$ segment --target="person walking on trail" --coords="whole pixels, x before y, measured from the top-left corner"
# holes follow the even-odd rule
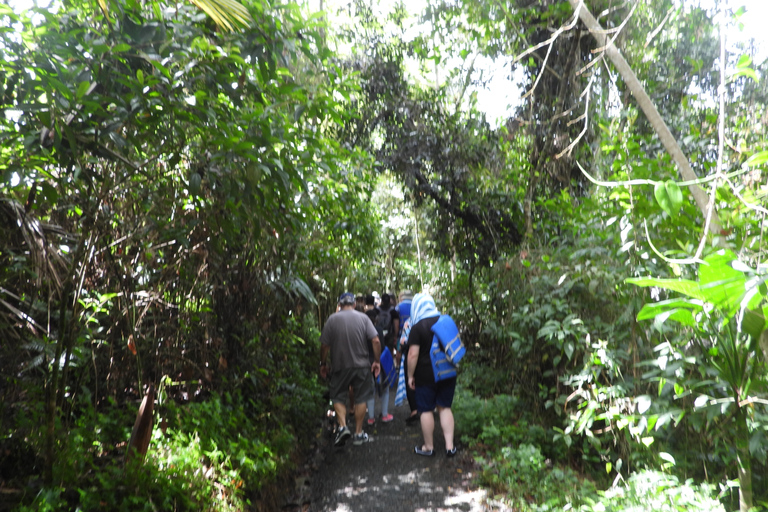
[[[381,422],[388,423],[394,420],[393,415],[388,413],[389,399],[389,387],[386,382],[377,382],[374,396],[378,394],[381,404]],[[381,311],[374,305],[375,299],[373,295],[368,295],[365,299],[365,314],[370,318],[372,323],[376,322]],[[367,401],[368,415],[367,423],[370,427],[375,424],[375,396]],[[369,359],[372,363],[374,360],[373,348],[369,341]],[[383,338],[382,333],[377,330],[380,340]],[[382,372],[379,378],[383,380],[385,376]],[[388,370],[382,365],[383,372]],[[382,363],[383,357],[380,361]]]
[[[398,313],[399,319],[399,328],[397,333],[396,331],[396,339],[399,345],[399,341],[403,333],[405,322],[410,318],[410,314],[413,296],[412,290],[404,290],[400,293],[397,306],[395,308]]]
[[[415,391],[415,398],[421,425],[424,443],[414,448],[416,454],[426,456],[434,456],[434,416],[432,411],[437,408],[445,441],[446,456],[453,457],[456,453],[454,442],[454,419],[451,409],[456,383],[456,377],[436,382],[429,353],[433,338],[432,327],[437,321],[440,315],[431,296],[427,294],[416,294],[413,299],[411,308],[410,329],[408,340],[407,380],[408,386]]]
[[[388,346],[394,357],[397,355],[396,348],[396,339],[395,334],[399,329],[399,315],[396,310],[391,304],[392,296],[386,293],[381,296],[381,303],[378,307],[380,312],[376,322],[374,324],[379,333],[382,346]]]
[[[323,328],[320,340],[321,344],[320,374],[324,379],[329,373],[328,355],[330,351],[330,396],[340,425],[334,441],[334,446],[342,446],[352,436],[354,445],[359,445],[373,440],[362,431],[367,401],[374,396],[374,378],[379,375],[381,346],[376,330],[370,320],[365,314],[355,310],[355,296],[350,293],[344,293],[338,298],[339,311],[331,315]],[[351,386],[354,392],[355,402],[354,406],[355,432],[353,436],[347,425],[347,410],[346,403],[348,390]],[[370,340],[373,352],[373,362],[369,362],[368,341]]]
[[[398,312],[399,316],[400,331],[397,337],[398,342],[397,347],[398,354],[402,354],[402,360],[405,367],[404,369],[407,376],[408,338],[410,331],[410,316],[412,304],[413,294],[411,290],[403,290],[400,294],[399,299],[399,303],[396,308]],[[415,391],[406,385],[406,397],[411,411],[410,415],[406,420],[406,424],[411,425],[418,421],[419,417],[415,399]],[[395,363],[400,364],[400,358],[397,358]],[[406,325],[409,327],[406,332]]]

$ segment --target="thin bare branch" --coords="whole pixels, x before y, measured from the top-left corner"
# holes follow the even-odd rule
[[[639,3],[634,3],[629,13],[622,22],[616,29],[616,32],[612,39],[608,42],[602,47],[592,50],[592,53],[602,53],[609,46],[613,44],[620,34],[621,31],[626,25],[632,16],[638,4]]]
[[[624,8],[627,2],[622,2],[622,3],[612,6],[604,10],[598,14],[596,18],[598,21],[603,18],[611,14],[612,13]]]
[[[657,28],[653,31],[647,36],[645,46],[644,44],[644,49],[648,47],[651,42],[662,29],[676,8],[673,6],[668,10],[666,15]]]
[[[657,249],[653,243],[651,238],[649,232],[647,225],[647,220],[643,220],[644,224],[646,239],[653,252],[659,257],[666,262],[672,264],[702,264],[705,262],[697,257],[678,259],[668,258]],[[706,231],[703,237],[706,240]]]
[[[541,71],[538,75],[535,82],[529,91],[525,93],[522,97],[524,99],[531,95],[535,90],[538,84],[542,77],[547,66],[547,62],[551,53],[551,51],[554,45],[554,40],[549,46],[544,60],[542,66],[543,69]]]
[[[583,8],[583,0],[578,0],[578,6],[574,10],[574,18],[568,25],[561,27],[555,31],[549,39],[538,44],[537,45],[526,50],[513,59],[513,63],[518,61],[529,54],[547,45],[551,45],[561,34],[574,28],[578,22],[580,9]]]
[[[762,207],[756,204],[752,203],[745,199],[742,195],[738,190],[736,186],[728,177],[729,176],[724,176],[724,180],[730,187],[735,196],[748,208],[756,212],[761,213],[765,215],[768,214],[768,209]]]
[[[577,165],[588,180],[597,185],[611,188],[612,187],[638,185],[655,185],[659,180],[641,179],[618,181],[602,181],[598,180],[592,176],[581,166],[579,162],[576,162]],[[711,182],[719,177],[712,175],[707,177],[697,179],[693,181],[689,181],[677,183],[678,186],[683,187],[690,186],[694,184],[701,184]],[[728,174],[722,177],[726,179],[750,172],[746,169],[742,169]]]
[[[584,118],[584,127],[577,137],[570,143],[566,149],[554,156],[556,160],[567,154],[569,154],[576,145],[583,137],[586,133],[589,122],[588,115],[591,92],[590,92],[596,75],[593,74],[586,88],[586,100],[584,114],[576,120]]]

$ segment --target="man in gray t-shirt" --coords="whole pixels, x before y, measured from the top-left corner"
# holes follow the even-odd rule
[[[321,344],[321,374],[324,378],[328,373],[327,358],[329,350],[331,354],[331,371],[330,394],[340,427],[335,438],[334,444],[341,447],[352,434],[346,424],[346,400],[349,387],[353,388],[355,400],[355,419],[356,427],[353,444],[358,445],[371,440],[362,430],[367,401],[374,397],[374,379],[380,372],[380,359],[381,347],[377,332],[369,318],[365,314],[355,310],[355,296],[350,293],[343,293],[338,300],[340,310],[329,317],[323,329],[320,340]],[[374,355],[373,363],[369,363],[368,340],[372,343]]]

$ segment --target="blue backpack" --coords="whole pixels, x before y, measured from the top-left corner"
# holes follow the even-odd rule
[[[457,377],[457,369],[455,365],[449,361],[438,340],[436,334],[433,338],[430,350],[430,358],[434,375],[435,382]]]
[[[431,329],[434,334],[430,350],[430,358],[435,379],[435,382],[456,377],[457,373],[457,364],[465,356],[466,350],[459,337],[459,331],[453,319],[448,315],[441,315],[438,320]]]
[[[390,351],[386,346],[381,352],[380,363],[381,372],[379,376],[379,381],[384,385],[391,386],[396,380],[397,375],[395,373],[394,360]]]
[[[438,320],[431,329],[450,362],[456,365],[460,362],[466,353],[466,349],[460,339],[458,328],[452,318],[448,315],[441,315]]]
[[[397,349],[400,350],[400,339],[402,336],[404,329],[405,322],[410,318],[411,305],[411,301],[406,302],[401,302],[396,308],[398,312],[399,316],[399,333],[397,333]]]

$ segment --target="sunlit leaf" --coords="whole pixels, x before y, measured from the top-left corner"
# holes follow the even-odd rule
[[[751,65],[752,61],[752,58],[748,54],[744,54],[740,56],[739,60],[736,64],[737,68],[742,68]]]
[[[106,0],[98,0],[98,3],[104,15],[108,20],[110,19],[109,14],[109,9]]]
[[[761,165],[768,162],[768,150],[764,150],[766,151],[759,152],[751,156],[745,163],[750,166],[756,166]]]
[[[677,464],[676,463],[674,457],[668,453],[664,452],[659,452],[659,457],[663,460],[673,465]]]
[[[192,3],[209,15],[214,22],[221,27],[233,32],[236,27],[247,27],[253,21],[246,7],[242,4],[233,0],[191,0]]]
[[[629,278],[624,281],[641,287],[656,287],[672,291],[676,291],[684,294],[691,298],[702,299],[704,298],[699,288],[699,284],[694,281],[679,279],[642,278]]]
[[[651,397],[648,395],[643,395],[636,397],[635,402],[637,406],[637,410],[639,414],[643,414],[651,407],[652,403]]]
[[[735,72],[732,76],[734,78],[742,76],[747,76],[745,77],[751,78],[758,83],[759,79],[755,71],[751,68],[742,68]]]

